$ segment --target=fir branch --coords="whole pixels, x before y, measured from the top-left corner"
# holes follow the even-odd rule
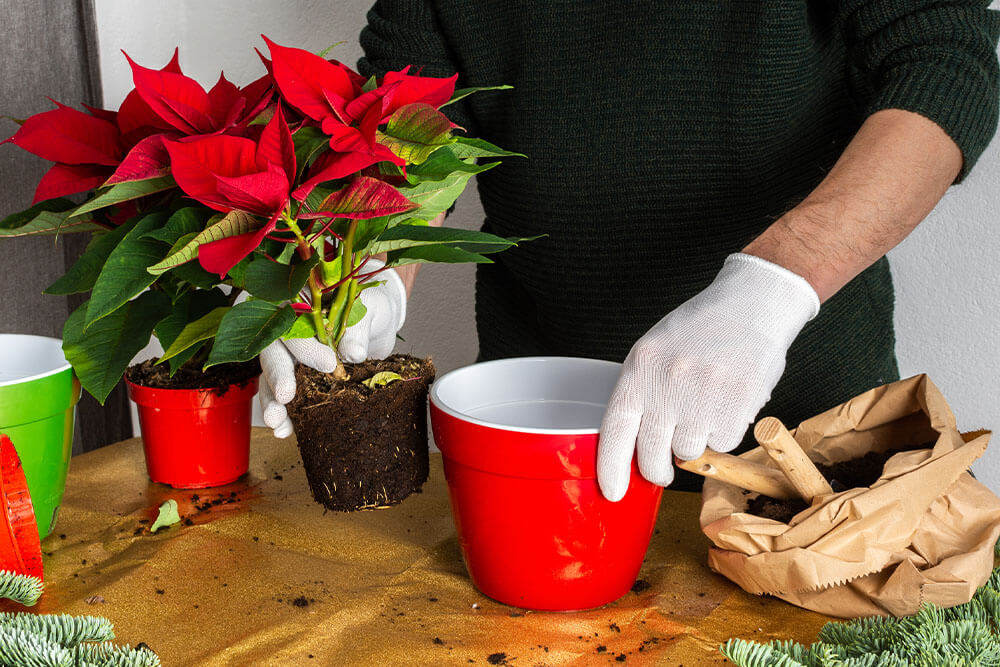
[[[818,641],[807,647],[791,641],[773,641],[765,644],[739,639],[731,639],[718,648],[731,662],[743,667],[1000,667],[1000,568],[996,568],[970,602],[946,610],[927,603],[914,615],[902,618],[882,617],[861,618],[845,622],[830,622],[819,632]]]
[[[157,655],[152,651],[146,648],[131,648],[127,646],[116,646],[110,643],[81,645],[76,652],[77,665],[91,665],[103,667],[160,667],[161,663]]]
[[[10,599],[25,606],[32,606],[36,604],[42,593],[44,587],[40,579],[10,571],[2,570],[0,574],[0,598]]]
[[[74,664],[72,653],[67,649],[45,638],[17,628],[0,628],[0,663],[6,667],[68,667]]]
[[[114,638],[113,626],[108,619],[93,616],[41,615],[23,613],[0,613],[0,627],[21,630],[44,638],[66,648],[74,648],[82,642],[104,642]]]

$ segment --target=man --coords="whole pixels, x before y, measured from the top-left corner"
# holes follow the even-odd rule
[[[483,174],[478,180],[488,231],[507,236],[548,235],[504,254],[477,272],[477,317],[481,359],[539,354],[597,357],[625,362],[602,425],[598,472],[601,489],[613,501],[625,495],[633,452],[644,477],[663,486],[674,482],[673,456],[692,460],[709,447],[720,452],[735,449],[762,408],[791,425],[898,375],[894,352],[892,284],[885,255],[924,218],[951,184],[965,177],[996,129],[998,88],[996,46],[1000,20],[984,1],[937,2],[905,0],[667,2],[380,0],[371,11],[361,41],[367,56],[358,64],[364,75],[414,65],[431,77],[459,73],[459,87],[511,83],[515,90],[479,94],[449,108],[454,121],[475,135],[529,156]],[[360,328],[346,344],[345,355],[382,354],[402,311],[375,307],[387,329],[370,324],[377,345],[366,351],[369,334]],[[370,299],[398,304],[412,272]],[[269,424],[277,424],[281,405],[273,401]],[[695,488],[696,480],[679,478],[673,487]]]

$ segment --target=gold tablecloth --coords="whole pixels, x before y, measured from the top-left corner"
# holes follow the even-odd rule
[[[431,458],[431,478],[422,490],[394,508],[350,514],[329,513],[311,500],[294,440],[277,441],[266,430],[254,429],[250,474],[231,487],[184,492],[147,481],[140,440],[132,439],[73,459],[61,514],[53,535],[44,541],[46,592],[36,611],[104,615],[113,621],[119,642],[148,643],[168,665],[493,665],[705,665],[726,662],[715,649],[729,637],[812,641],[827,618],[775,600],[748,595],[705,566],[708,542],[698,529],[698,495],[666,491],[657,528],[639,578],[650,586],[601,609],[577,613],[528,613],[489,600],[473,587],[462,564],[438,454]],[[150,535],[148,530],[160,504],[169,497],[178,500],[183,523]]]

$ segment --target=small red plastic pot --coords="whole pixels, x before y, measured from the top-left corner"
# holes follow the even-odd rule
[[[32,503],[20,459],[10,439],[5,435],[0,435],[0,502],[3,506],[0,518],[3,524],[0,528],[0,570],[11,571],[43,579],[43,565],[38,530]]]
[[[532,357],[485,362],[450,372],[432,384],[430,400],[433,434],[442,454],[458,537],[471,579],[482,593],[505,604],[537,610],[583,610],[610,603],[628,592],[636,579],[652,535],[663,489],[642,478],[634,462],[628,493],[617,504],[604,499],[595,476],[599,427],[608,400],[620,372],[619,364],[597,360],[553,357]]]
[[[247,472],[249,464],[249,446],[253,398],[257,391],[259,381],[255,378],[242,385],[232,384],[221,394],[215,389],[165,389],[140,386],[126,379],[129,396],[137,405],[148,473],[151,480],[178,488],[207,488],[231,483]]]

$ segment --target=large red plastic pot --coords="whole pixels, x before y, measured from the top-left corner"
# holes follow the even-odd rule
[[[602,496],[596,478],[596,455],[601,418],[620,371],[620,365],[605,361],[558,357],[531,357],[485,362],[450,372],[432,384],[430,399],[433,434],[442,454],[457,532],[466,565],[474,584],[486,595],[506,604],[538,610],[578,610],[601,606],[624,595],[634,583],[652,536],[662,488],[642,479],[634,462],[629,489],[622,501],[611,503]]]
[[[151,480],[178,488],[205,488],[229,484],[247,472],[249,464],[249,448],[252,408],[252,400],[257,391],[258,381],[254,378],[244,384],[232,384],[223,393],[213,389],[166,389],[145,387],[126,380],[129,396],[137,405],[148,473]]]
[[[31,499],[20,459],[10,439],[5,435],[0,435],[0,525],[0,570],[10,571],[43,579],[43,566],[38,529]]]

